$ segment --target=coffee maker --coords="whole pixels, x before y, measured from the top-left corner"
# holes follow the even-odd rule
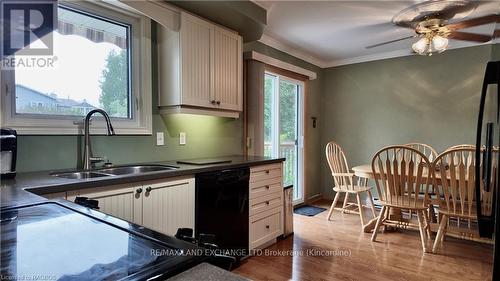
[[[0,128],[0,167],[1,179],[10,179],[16,177],[16,169],[17,147],[17,134],[15,130],[6,128]]]

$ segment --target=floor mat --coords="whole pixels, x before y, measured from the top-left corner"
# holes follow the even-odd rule
[[[295,209],[293,213],[298,214],[306,216],[314,216],[326,210],[325,208],[318,207],[306,205],[300,207]]]

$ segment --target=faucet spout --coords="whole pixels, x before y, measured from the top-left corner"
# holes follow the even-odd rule
[[[107,126],[107,136],[111,136],[115,135],[114,129],[111,123],[110,117],[104,110],[100,109],[92,109],[86,116],[84,122],[84,157],[83,170],[89,170],[93,167],[92,158],[92,154],[90,140],[90,122],[91,116],[95,114],[95,113],[99,113],[103,116]]]

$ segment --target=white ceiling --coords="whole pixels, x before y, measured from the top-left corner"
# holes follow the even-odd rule
[[[365,46],[371,45],[416,34],[413,30],[396,26],[391,23],[392,17],[400,11],[421,1],[375,1],[254,1],[268,10],[268,23],[264,31],[264,35],[260,41],[321,67],[327,67],[393,57],[411,55],[411,45],[416,39],[410,39],[366,50]],[[500,13],[500,1],[481,2],[481,4],[466,18],[472,18],[488,14]],[[495,28],[495,24],[490,24],[477,27],[462,30],[464,31],[491,35]],[[450,49],[479,45],[474,43],[455,40],[450,40]]]

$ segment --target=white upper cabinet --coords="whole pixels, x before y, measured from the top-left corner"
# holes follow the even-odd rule
[[[194,106],[211,107],[212,93],[212,77],[211,48],[209,48],[213,31],[213,26],[205,21],[187,14],[182,14],[181,18],[180,41],[181,71],[181,104]]]
[[[241,37],[234,33],[218,27],[215,27],[213,39],[213,61],[214,79],[213,96],[216,101],[216,103],[220,108],[229,110],[242,111],[242,50]]]
[[[242,109],[242,38],[235,32],[221,27],[185,12],[180,12],[180,27],[178,31],[160,26],[158,30],[159,54],[159,88],[160,94],[159,99],[160,113],[188,113],[232,117],[238,117]]]

